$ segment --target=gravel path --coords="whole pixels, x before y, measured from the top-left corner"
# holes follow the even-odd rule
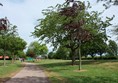
[[[43,70],[42,70],[37,66],[35,65],[37,64],[31,63],[26,63],[26,65],[22,70],[9,80],[6,82],[4,83],[49,83],[48,79],[44,73]]]

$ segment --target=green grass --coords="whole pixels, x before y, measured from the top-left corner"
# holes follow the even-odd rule
[[[11,78],[11,76],[15,75],[22,67],[23,69],[23,65],[19,62],[18,61],[13,64],[11,64],[11,61],[7,60],[6,62],[6,66],[3,66],[3,62],[4,61],[0,60],[0,82],[1,83],[1,81],[7,80],[7,79]]]
[[[84,61],[82,62],[83,66],[82,64],[82,69],[80,72],[78,69],[78,65],[72,66],[70,65],[71,61],[67,60],[41,60],[38,62],[39,66],[43,67],[46,71],[46,73],[49,77],[49,79],[50,79],[52,83],[118,83],[118,61]],[[78,63],[77,61],[76,63]]]

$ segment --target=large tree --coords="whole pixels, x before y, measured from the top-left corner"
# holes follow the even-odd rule
[[[81,49],[81,44],[88,41],[96,35],[104,32],[106,28],[107,27],[111,24],[108,22],[112,20],[112,19],[107,17],[107,19],[106,21],[102,21],[100,17],[100,14],[102,14],[94,11],[90,12],[87,11],[87,9],[91,6],[85,6],[83,2],[77,1],[78,2],[74,1],[74,3],[72,0],[73,5],[71,7],[68,0],[67,3],[62,4],[64,5],[57,5],[56,7],[52,7],[52,6],[45,10],[43,10],[43,15],[44,13],[45,17],[44,19],[40,19],[39,23],[40,24],[35,27],[35,31],[33,33],[34,36],[39,37],[40,40],[45,40],[46,44],[47,43],[51,42],[54,47],[58,47],[60,45],[65,46],[65,47],[70,49],[71,50],[70,55],[72,55],[72,66],[74,63],[75,59],[76,51],[78,48]],[[79,70],[80,68],[81,70],[81,50],[79,50],[80,66]]]

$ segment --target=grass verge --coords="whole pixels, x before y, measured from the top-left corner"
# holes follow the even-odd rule
[[[24,66],[24,65],[20,63],[22,62],[17,61],[13,64],[11,64],[11,61],[7,60],[6,62],[6,66],[0,65],[0,83],[2,83],[7,80],[9,79],[21,70]],[[0,60],[0,64],[3,64],[3,62],[4,61]]]
[[[70,63],[72,62],[68,60],[39,60],[41,61],[37,62],[41,68],[42,66],[43,68],[46,72],[47,76],[48,74],[49,79],[51,82],[52,83],[118,83],[118,61],[83,61],[82,64],[82,69],[80,72],[78,69],[78,65],[71,66]],[[78,62],[77,60],[76,65]]]

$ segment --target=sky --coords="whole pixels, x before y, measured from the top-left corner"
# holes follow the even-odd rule
[[[1,3],[5,6],[0,6],[0,18],[8,17],[7,18],[9,19],[10,23],[17,26],[18,28],[18,32],[20,37],[24,39],[28,44],[28,45],[35,40],[37,40],[30,36],[33,35],[30,33],[34,31],[34,27],[36,26],[38,22],[37,23],[37,19],[43,18],[44,17],[42,13],[41,13],[43,9],[45,9],[50,6],[54,6],[59,3],[61,4],[66,0],[0,0],[0,4]],[[113,21],[111,22],[115,24],[118,22],[118,14],[117,16],[118,10],[116,10],[118,7],[116,7],[112,6],[110,9],[105,11],[103,15],[103,19],[106,16],[110,16],[110,18],[113,14],[116,15],[117,15]],[[88,0],[92,2],[91,4],[92,6],[92,10],[98,11],[102,11],[104,8],[101,3],[96,3],[95,0]],[[109,30],[107,32],[109,35]]]
[[[8,17],[7,18],[9,19],[10,23],[17,26],[18,30],[19,36],[22,38],[29,44],[35,40],[37,40],[30,36],[33,35],[30,33],[34,31],[34,27],[36,26],[38,22],[37,23],[37,19],[43,18],[44,17],[42,13],[41,13],[43,9],[45,9],[50,6],[54,6],[58,3],[62,4],[65,1],[61,0],[0,0],[0,3],[4,4],[3,5],[3,7],[0,6],[0,18]]]

